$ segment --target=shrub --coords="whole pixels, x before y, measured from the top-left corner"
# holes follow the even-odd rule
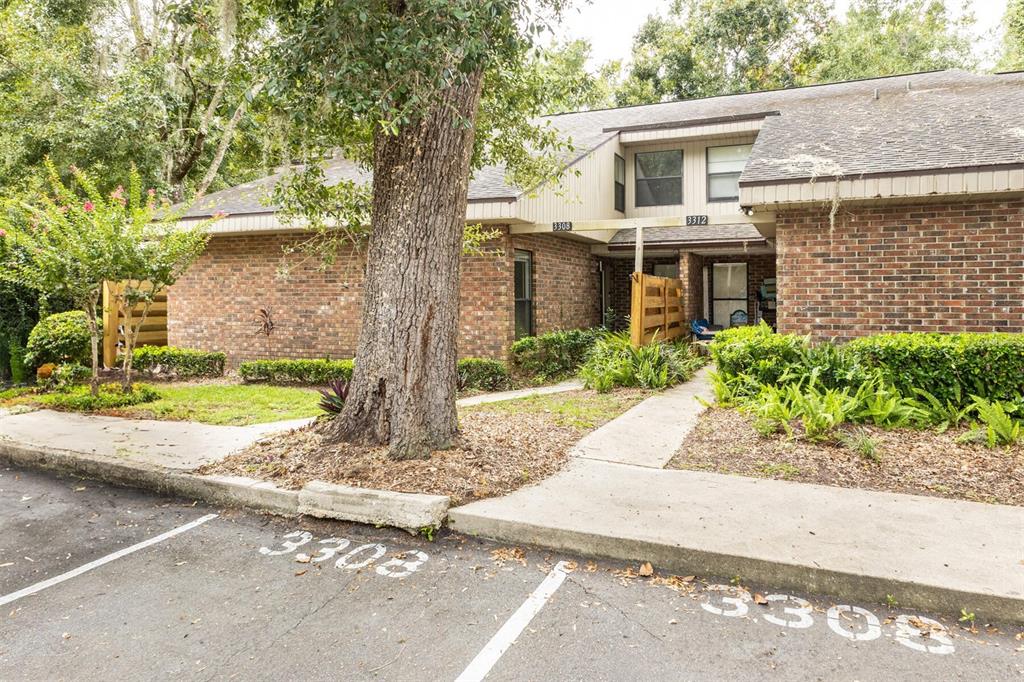
[[[78,384],[87,382],[91,375],[91,369],[83,365],[75,363],[67,363],[69,364],[58,365],[51,374],[47,382],[47,387],[60,391],[65,391]]]
[[[135,368],[143,372],[169,374],[182,379],[202,377],[218,377],[223,375],[226,356],[221,352],[211,352],[166,346],[143,346],[133,350],[133,363]]]
[[[84,363],[91,362],[91,338],[86,315],[83,311],[69,311],[48,316],[39,322],[30,333],[26,348],[25,363],[34,367],[47,363],[59,364],[73,362]]]
[[[708,348],[719,372],[728,377],[746,374],[761,384],[775,384],[795,367],[802,367],[808,342],[803,336],[775,334],[768,325],[763,323],[759,325],[734,327],[718,332]]]
[[[512,344],[510,351],[512,367],[517,373],[543,380],[557,379],[576,374],[580,367],[586,360],[589,352],[602,333],[600,328],[557,331],[520,339]]]
[[[29,372],[25,357],[26,350],[19,341],[11,341],[8,348],[11,379],[12,383],[17,384],[25,384],[29,376]]]
[[[352,360],[302,359],[276,359],[244,362],[239,366],[239,373],[244,381],[253,383],[298,384],[312,385],[325,384],[335,379],[351,380],[354,365]]]
[[[690,378],[704,363],[704,359],[691,351],[688,344],[679,344],[656,342],[637,348],[632,346],[628,332],[606,333],[605,332],[595,344],[580,373],[586,387],[602,392],[606,392],[616,387],[638,387],[658,389],[670,386]]]
[[[505,364],[496,360],[476,358],[466,358],[458,361],[458,377],[460,390],[474,389],[488,391],[499,390],[505,388],[509,385],[509,374]]]
[[[990,400],[1007,401],[1018,400],[1024,393],[1024,334],[990,333],[967,333],[951,334],[929,333],[901,333],[870,336],[851,341],[847,347],[865,364],[879,369],[884,377],[905,395],[912,396],[920,390],[926,391],[940,404],[962,404],[967,396],[974,395]]]
[[[160,398],[159,393],[152,388],[142,384],[135,385],[130,392],[125,392],[120,384],[110,383],[101,385],[98,396],[92,396],[88,386],[78,386],[64,392],[56,393],[47,396],[46,404],[57,408],[78,411],[92,411],[124,407],[155,401]]]

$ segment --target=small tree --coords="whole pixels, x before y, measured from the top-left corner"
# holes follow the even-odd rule
[[[125,389],[131,386],[131,352],[154,297],[177,279],[202,251],[206,243],[208,220],[187,229],[176,228],[180,214],[164,206],[158,213],[154,191],[143,200],[138,172],[131,170],[128,197],[121,187],[105,197],[87,174],[76,167],[71,168],[77,190],[63,183],[53,163],[46,163],[51,194],[40,195],[35,201],[14,201],[5,203],[5,214],[1,217],[0,278],[27,286],[48,295],[66,295],[86,314],[91,337],[92,393],[98,395],[100,330],[97,316],[104,281],[127,281],[116,303],[129,322],[125,327]],[[142,301],[144,312],[134,325],[127,313]]]
[[[92,392],[97,396],[99,384],[99,328],[97,316],[103,281],[115,277],[116,241],[106,203],[81,199],[62,182],[53,163],[47,160],[46,167],[52,195],[42,195],[34,202],[10,201],[5,204],[5,213],[1,218],[3,242],[0,246],[0,277],[47,294],[65,295],[74,302],[75,307],[85,312],[91,336]],[[87,194],[96,195],[95,188],[84,174],[73,168],[76,178]]]
[[[125,321],[123,331],[122,387],[126,393],[132,388],[133,354],[140,333],[156,297],[176,282],[203,252],[209,238],[207,227],[221,215],[186,228],[179,224],[180,213],[165,208],[157,215],[155,194],[151,189],[144,200],[142,196],[140,176],[134,167],[130,173],[128,194],[120,187],[111,194],[109,200],[121,206],[124,214],[120,222],[122,230],[118,238],[118,251],[115,267],[123,284],[117,287],[115,299],[119,314]],[[136,317],[134,312],[141,304],[141,310]]]

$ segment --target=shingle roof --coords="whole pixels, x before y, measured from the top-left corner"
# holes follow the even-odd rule
[[[1008,76],[982,84],[962,84],[928,87],[920,85],[872,96],[850,96],[815,102],[764,122],[740,180],[741,184],[787,181],[818,177],[855,176],[929,171],[943,169],[1024,164],[1024,78]]]
[[[957,70],[950,70],[787,89],[555,115],[543,118],[573,143],[574,151],[565,158],[566,164],[583,156],[617,133],[618,128],[641,125],[647,126],[777,111],[783,114],[766,120],[762,131],[779,130],[771,148],[764,144],[765,155],[758,150],[765,132],[760,134],[748,168],[753,176],[756,159],[768,159],[767,153],[790,155],[786,150],[796,133],[793,126],[779,126],[780,121],[801,116],[802,121],[816,124],[813,129],[825,143],[835,145],[834,137],[828,135],[829,126],[845,125],[846,108],[855,102],[866,103],[876,88],[882,102],[891,101],[911,83],[911,93],[922,93],[944,88],[960,91],[963,98],[957,105],[966,117],[973,106],[970,97],[980,93],[985,84],[1006,84],[1008,89],[1024,86],[1024,74],[985,76]],[[266,199],[279,174],[208,195],[189,210],[185,216],[205,216],[219,210],[231,214],[273,211],[273,206],[266,205]],[[469,197],[471,201],[511,200],[523,192],[507,183],[505,169],[498,165],[477,170],[470,184]],[[342,178],[369,181],[370,173],[347,160],[339,159],[328,163],[325,169],[329,182]],[[863,105],[867,125],[878,131],[885,129],[887,121],[883,119],[870,120],[871,107]],[[965,132],[961,128],[971,118],[961,118],[955,126],[958,134]],[[759,178],[772,177],[772,169],[757,170]],[[1021,110],[1019,99],[1014,99],[1017,112]]]
[[[687,244],[745,242],[765,242],[764,238],[753,224],[746,223],[720,224],[702,226],[654,227],[643,228],[643,242],[648,245],[663,244]],[[635,244],[635,228],[619,230],[609,242],[609,247],[624,246],[631,246]]]

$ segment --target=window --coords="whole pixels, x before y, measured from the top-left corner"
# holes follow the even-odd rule
[[[733,145],[735,146],[707,147],[707,155],[708,197],[709,201],[731,201],[739,199],[738,181],[742,171],[749,157],[752,145]]]
[[[616,154],[614,157],[614,209],[619,212],[625,212],[625,159]]]
[[[635,205],[639,207],[682,204],[682,170],[683,154],[680,150],[639,153],[635,154],[636,188]]]
[[[514,254],[514,311],[515,339],[533,335],[533,305],[532,288],[533,264],[532,253],[528,251],[516,250]]]

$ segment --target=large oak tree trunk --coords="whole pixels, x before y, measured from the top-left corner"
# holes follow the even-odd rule
[[[403,127],[397,135],[377,133],[374,140],[372,227],[368,245],[362,321],[351,388],[342,413],[325,428],[325,440],[389,445],[390,456],[400,459],[427,457],[432,450],[449,447],[458,430],[456,407],[459,274],[475,120],[479,102],[482,76],[478,73],[443,93],[438,104],[422,120]]]

